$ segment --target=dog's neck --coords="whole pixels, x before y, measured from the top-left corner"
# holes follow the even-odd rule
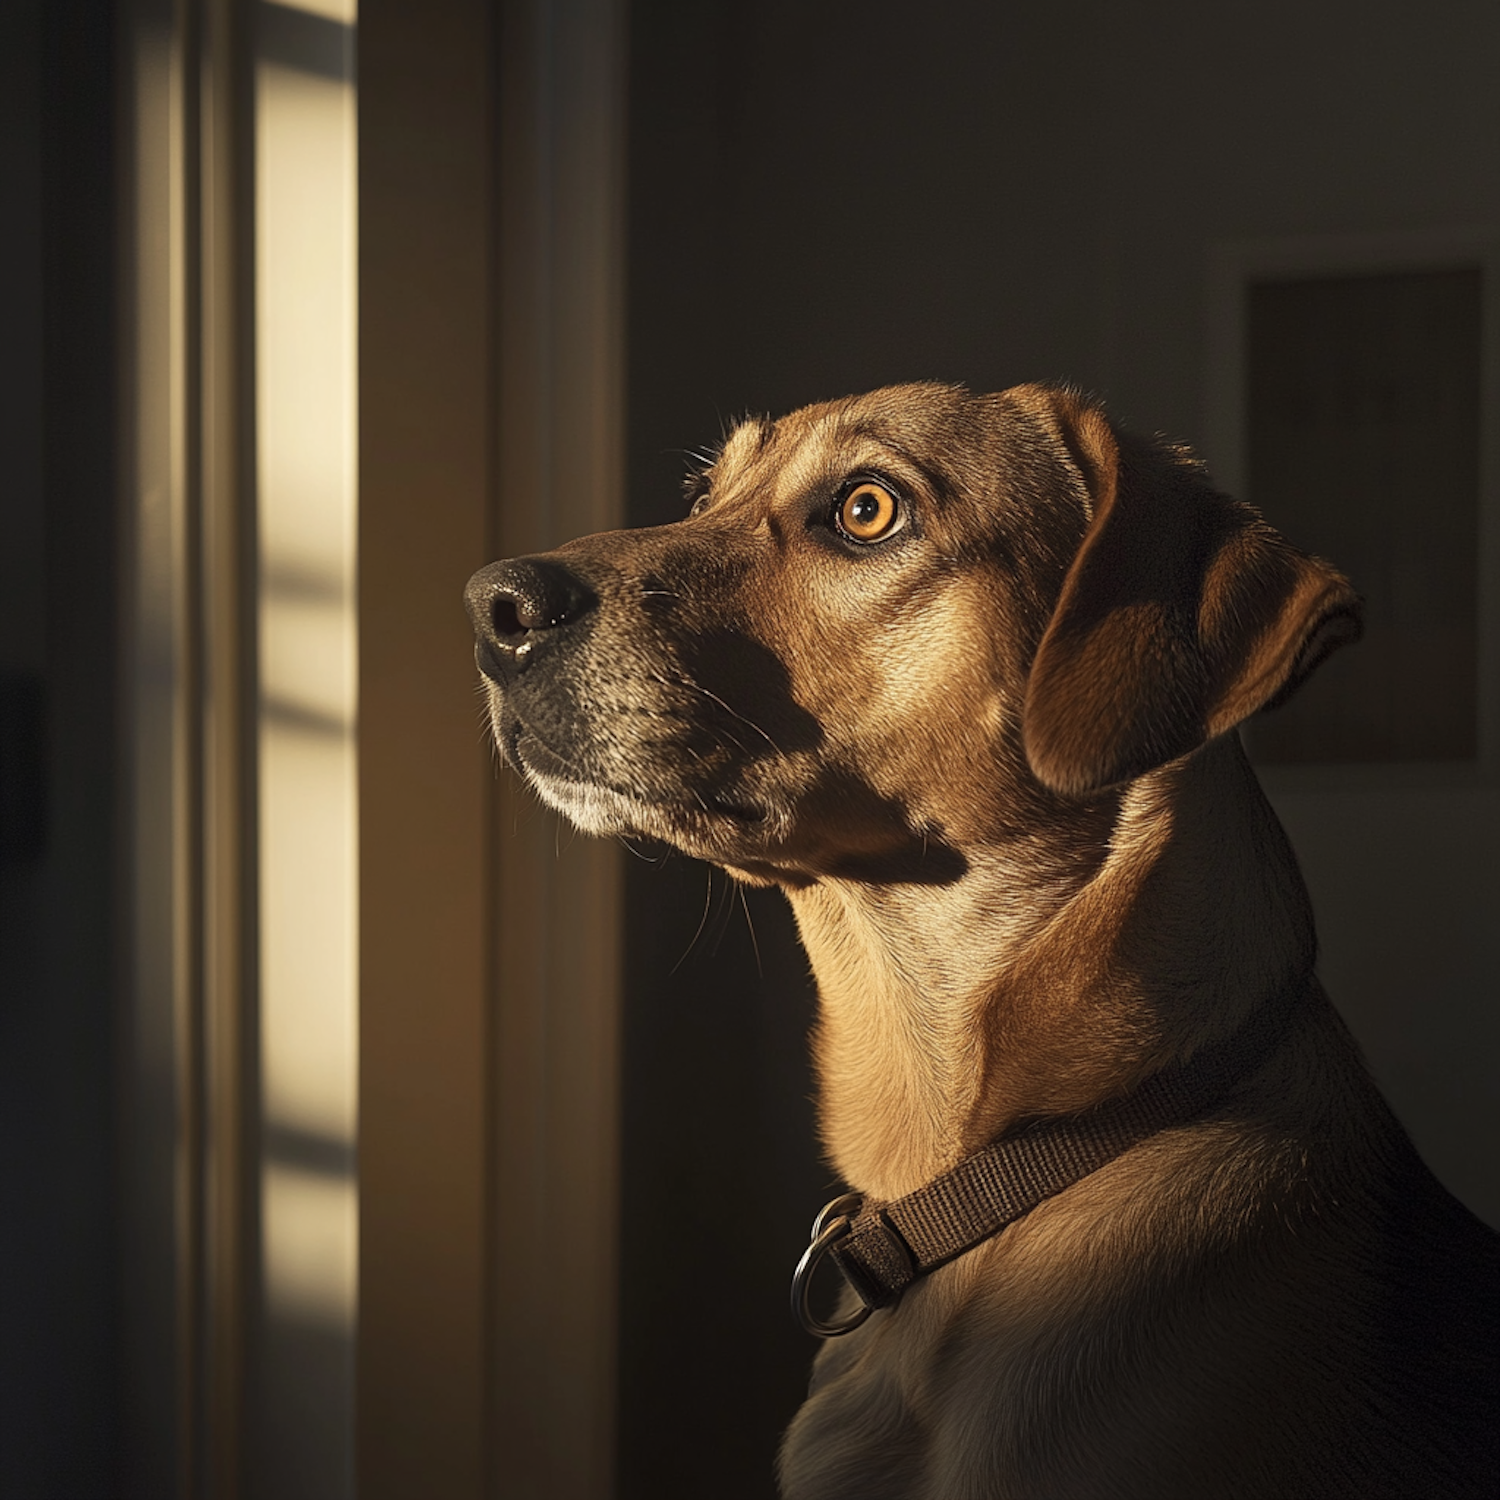
[[[1091,817],[1103,819],[1107,850],[1080,878],[1048,880],[1048,850],[1011,841],[965,852],[970,869],[951,886],[880,886],[828,879],[789,893],[819,985],[820,1017],[815,1040],[823,1137],[834,1163],[853,1188],[883,1199],[906,1193],[985,1144],[1017,1119],[1073,1112],[1128,1090],[1157,1069],[1234,1030],[1252,1009],[1311,969],[1312,920],[1294,857],[1233,735],[1181,762],[1144,777]],[[1077,867],[1076,856],[1059,851],[1050,868]]]

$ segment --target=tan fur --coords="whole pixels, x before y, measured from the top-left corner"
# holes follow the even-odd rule
[[[596,537],[480,572],[469,587],[498,742],[543,797],[591,832],[651,835],[788,894],[818,979],[820,1111],[829,1158],[854,1190],[882,1199],[909,1192],[1022,1119],[1083,1111],[1230,1033],[1259,1008],[1295,999],[1288,1031],[1269,1060],[1206,1118],[1150,1139],[923,1281],[818,1357],[812,1395],[787,1435],[780,1476],[788,1500],[1261,1496],[1488,1495],[1495,1493],[1495,1239],[1434,1183],[1385,1107],[1314,979],[1311,913],[1292,853],[1243,756],[1233,726],[1294,690],[1327,651],[1358,634],[1358,600],[1332,567],[1295,551],[1249,509],[1215,492],[1190,454],[1128,437],[1076,393],[1034,386],[990,397],[913,385],[741,426],[700,481],[694,515],[673,526]],[[832,516],[857,476],[874,476],[900,497],[901,528],[868,546],[840,539]]]

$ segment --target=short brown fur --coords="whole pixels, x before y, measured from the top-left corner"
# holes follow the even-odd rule
[[[1076,392],[1039,386],[979,397],[952,387],[907,385],[743,426],[697,483],[694,515],[672,526],[587,538],[547,555],[483,569],[469,587],[498,743],[544,798],[592,833],[649,835],[788,894],[819,983],[815,1047],[826,1150],[852,1189],[882,1199],[909,1192],[1021,1120],[1086,1110],[1231,1033],[1260,1008],[1292,1002],[1291,1019],[1272,1056],[1204,1118],[1154,1136],[911,1288],[898,1305],[824,1348],[780,1461],[788,1500],[1137,1497],[1492,1496],[1500,1487],[1496,1440],[1496,1238],[1442,1190],[1416,1157],[1315,980],[1312,917],[1292,852],[1241,750],[1234,726],[1293,691],[1330,649],[1358,635],[1359,601],[1337,571],[1293,549],[1248,507],[1220,495],[1185,451],[1128,437]],[[857,544],[837,531],[839,497],[871,477],[898,496],[902,519],[888,538]]]

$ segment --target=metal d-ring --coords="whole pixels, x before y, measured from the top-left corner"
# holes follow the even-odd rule
[[[832,1246],[850,1232],[853,1215],[863,1200],[859,1193],[845,1193],[825,1206],[813,1221],[810,1244],[798,1262],[791,1284],[791,1303],[793,1315],[806,1332],[821,1338],[837,1337],[854,1330],[868,1318],[873,1309],[862,1302],[858,1309],[841,1322],[833,1323],[823,1321],[812,1312],[809,1301],[810,1287],[814,1272]]]

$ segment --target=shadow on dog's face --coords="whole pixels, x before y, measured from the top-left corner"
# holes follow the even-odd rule
[[[1053,426],[1016,394],[983,397],[941,386],[905,386],[802,410],[776,422],[747,420],[692,485],[692,513],[674,525],[582,538],[551,553],[494,564],[474,576],[467,592],[498,745],[544,799],[589,833],[646,835],[760,881],[796,886],[821,877],[948,884],[968,868],[964,850],[1004,837],[1047,792],[1028,772],[1020,731],[1027,670],[1089,518],[1089,490]]]

